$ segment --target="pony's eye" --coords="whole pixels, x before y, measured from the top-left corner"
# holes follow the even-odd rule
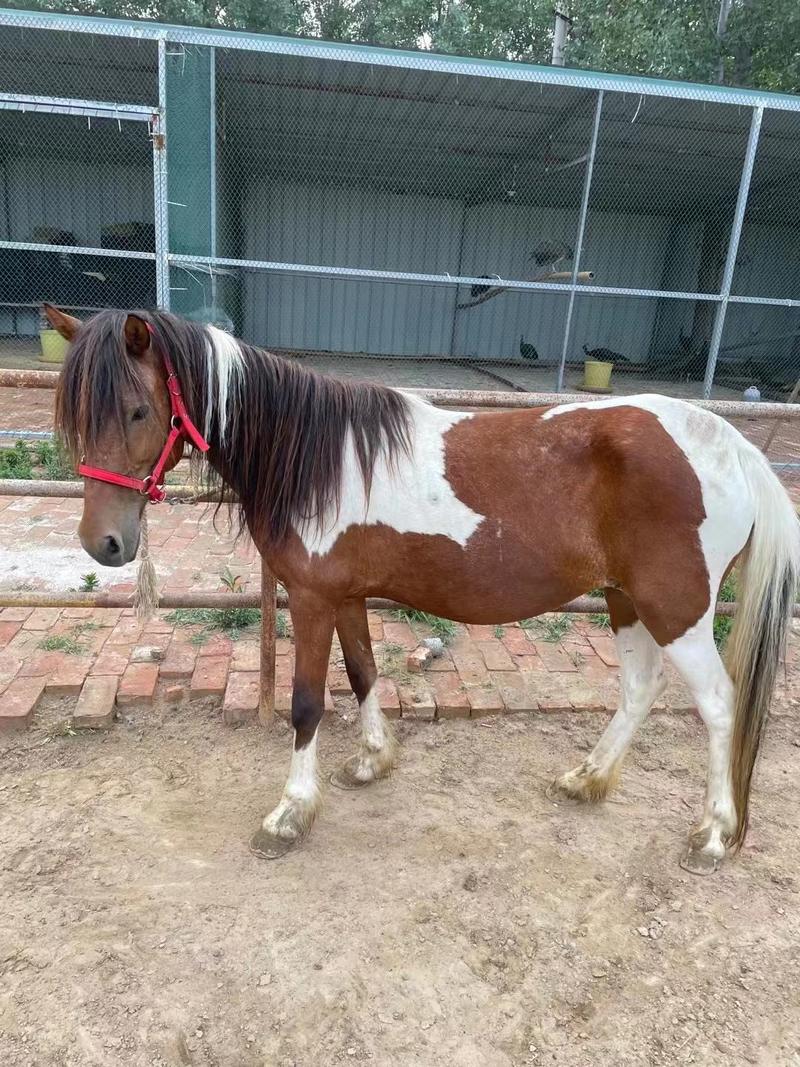
[[[131,416],[131,420],[132,422],[144,420],[147,416],[148,412],[148,408],[145,406],[141,406],[134,410]]]

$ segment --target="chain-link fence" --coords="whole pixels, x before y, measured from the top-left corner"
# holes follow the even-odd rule
[[[545,68],[215,31],[4,11],[0,13],[0,361],[35,349],[39,304],[44,298],[82,313],[98,306],[154,305],[225,325],[246,339],[329,370],[405,385],[540,390],[593,384],[597,390],[737,397],[754,385],[765,398],[785,399],[800,373],[800,98]],[[586,378],[585,361],[602,364],[612,379]]]

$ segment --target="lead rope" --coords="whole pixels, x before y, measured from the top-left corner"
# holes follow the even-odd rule
[[[133,600],[133,605],[138,619],[142,622],[147,621],[154,613],[158,605],[159,598],[156,571],[150,555],[147,513],[146,505],[140,521],[140,545],[139,556],[140,560],[137,577],[137,584]]]

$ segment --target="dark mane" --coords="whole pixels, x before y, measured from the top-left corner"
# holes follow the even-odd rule
[[[156,339],[171,356],[193,421],[210,441],[209,461],[223,483],[238,495],[242,519],[255,539],[281,543],[293,527],[317,520],[339,506],[346,440],[351,433],[365,488],[369,493],[375,462],[384,450],[390,460],[410,446],[409,402],[399,393],[377,385],[336,379],[238,341],[242,373],[231,376],[226,427],[215,402],[218,392],[217,363],[210,355],[207,329],[167,313],[137,311],[137,315],[152,325]],[[94,451],[102,435],[114,426],[119,440],[125,439],[125,417],[121,402],[125,391],[144,397],[145,389],[135,362],[125,350],[124,328],[127,312],[103,310],[81,327],[62,370],[56,397],[56,427],[73,460]]]

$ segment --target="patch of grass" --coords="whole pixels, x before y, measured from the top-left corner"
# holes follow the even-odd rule
[[[177,609],[166,616],[165,621],[181,626],[199,626],[203,627],[191,639],[192,644],[204,644],[214,633],[221,632],[235,641],[241,636],[241,632],[254,626],[261,621],[261,613],[259,609],[242,607],[220,609],[208,608]],[[278,630],[279,637],[286,635]]]
[[[580,669],[583,662],[583,657],[579,650],[575,649],[565,649],[567,655],[569,659],[576,668]]]
[[[64,633],[47,636],[40,641],[37,647],[45,651],[61,651],[71,655],[80,655],[88,651],[86,647],[81,641],[82,636],[99,628],[97,623],[91,622],[85,622],[74,626]]]
[[[519,625],[524,629],[535,631],[542,640],[556,644],[571,628],[572,624],[568,615],[561,613],[553,615],[522,620]]]
[[[52,480],[76,480],[77,476],[59,442],[43,441],[36,444],[35,453],[37,465],[44,467],[46,478]]]
[[[47,637],[40,641],[37,647],[45,651],[61,651],[71,655],[79,655],[85,651],[85,647],[79,640],[75,631],[68,633],[53,635]]]
[[[0,479],[31,479],[33,472],[32,459],[29,449],[23,441],[18,441],[10,448],[0,450]]]
[[[385,642],[382,647],[382,652],[384,656],[395,657],[402,654],[404,650],[403,646],[389,642]]]
[[[723,650],[733,626],[734,618],[730,616],[715,616],[713,626],[714,639],[718,649]],[[732,572],[725,580],[720,591],[719,600],[725,602],[735,602],[737,598],[736,583]]]
[[[243,591],[241,575],[234,575],[229,567],[226,567],[219,577],[223,584],[230,592],[239,593]]]
[[[381,647],[380,654],[379,674],[404,682],[410,680],[410,676],[405,665],[405,649],[400,645],[388,642]]]
[[[81,584],[78,591],[85,592],[93,592],[99,587],[100,581],[98,575],[94,572],[90,572],[80,576]]]
[[[0,479],[30,479],[35,475],[50,480],[76,480],[77,476],[58,442],[40,441],[31,445],[19,439],[12,447],[0,449]]]
[[[416,623],[424,626],[430,629],[433,635],[439,637],[444,643],[448,643],[455,635],[457,631],[456,625],[453,621],[410,608],[398,608],[393,613],[394,618],[407,622],[412,625]]]
[[[176,609],[165,616],[165,621],[180,626],[201,626],[202,628],[190,638],[191,644],[202,645],[215,633],[222,633],[234,641],[238,640],[244,631],[251,629],[261,622],[261,609],[241,607],[243,608],[211,609],[200,608],[194,609]],[[291,636],[286,612],[279,609],[276,613],[276,637],[283,638]]]
[[[66,737],[73,738],[78,736],[78,732],[69,720],[64,720],[53,725],[47,732],[46,737],[47,741],[52,741],[58,738]]]
[[[176,609],[165,616],[165,621],[181,626],[198,626],[202,628],[190,638],[192,644],[202,645],[215,633],[223,633],[234,641],[240,637],[243,631],[250,629],[261,622],[261,609],[245,607],[233,607],[224,609],[210,608]],[[228,591],[242,594],[244,590],[241,576],[233,574],[228,566],[220,575],[220,580]],[[276,637],[289,637],[289,628],[286,612],[279,610],[276,614]]]
[[[503,638],[505,634],[505,628],[501,625],[496,625],[494,628],[494,637],[499,640]]]
[[[610,616],[606,613],[595,613],[588,616],[589,620],[597,627],[601,629],[606,629],[610,628]],[[601,599],[605,599],[605,592],[604,588],[596,588],[589,591],[586,595],[591,598]]]

